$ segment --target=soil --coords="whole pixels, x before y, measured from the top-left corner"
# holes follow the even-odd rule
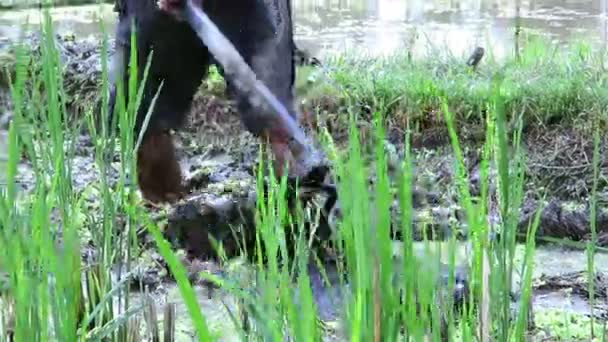
[[[253,214],[255,207],[255,180],[252,169],[257,161],[258,141],[245,131],[232,104],[221,91],[205,82],[194,100],[189,121],[184,129],[175,133],[180,158],[186,181],[194,188],[191,194],[173,206],[148,208],[153,218],[164,223],[164,234],[177,248],[186,251],[183,260],[190,270],[192,280],[203,286],[199,290],[204,292],[212,290],[208,284],[195,275],[203,269],[223,274],[225,270],[216,263],[208,260],[212,249],[207,233],[224,242],[229,253],[238,254],[231,228],[245,229],[254,225]],[[523,237],[540,203],[543,207],[538,233],[538,243],[552,238],[584,243],[590,240],[590,196],[592,184],[592,165],[593,141],[588,127],[535,127],[525,132],[523,144],[527,159],[525,198],[519,218],[518,229]],[[415,238],[422,239],[424,225],[439,238],[455,234],[464,238],[467,234],[463,212],[459,205],[454,180],[454,159],[449,142],[431,138],[442,135],[443,128],[430,128],[415,135],[414,145],[416,200]],[[101,49],[97,42],[62,36],[57,39],[61,59],[64,64],[64,83],[71,120],[82,116],[85,111],[99,104],[99,87],[101,76],[100,55]],[[552,307],[566,300],[560,293],[566,288],[586,304],[586,278],[581,276],[586,266],[584,251],[558,249],[549,245],[538,248],[558,260],[570,252],[581,258],[577,263],[549,276],[537,275],[534,302],[535,307]],[[159,255],[153,248],[146,248],[140,257],[142,267],[137,279],[156,292],[160,301],[176,301],[175,288]],[[94,163],[94,147],[87,134],[83,133],[76,141],[76,156],[72,159],[75,191],[84,191],[101,176]],[[607,140],[602,136],[598,208],[596,223],[599,246],[608,247],[608,211],[603,209],[608,201],[608,177]],[[323,105],[324,117],[307,115],[309,121],[322,126],[328,121],[342,123],[340,102],[326,99],[302,99],[302,110],[308,114],[310,106]],[[602,272],[596,278],[597,305],[593,313],[599,318],[608,319],[608,301],[607,255],[601,254],[596,264]],[[479,143],[472,138],[464,141],[464,150],[472,195],[479,193]],[[320,285],[315,287],[315,298],[328,321],[337,315],[335,297],[328,295],[327,289]],[[396,163],[403,154],[403,145],[397,137],[404,128],[396,119],[390,126],[386,145]],[[0,128],[7,129],[12,110],[5,77],[0,82]],[[19,166],[19,183],[25,192],[32,189],[34,178],[30,163],[24,159]],[[206,308],[221,308],[220,302],[225,294],[199,298]],[[5,46],[0,58],[9,70],[14,70],[14,52]],[[5,131],[0,131],[0,170],[7,156]],[[346,142],[343,129],[336,128],[332,133],[339,145]],[[38,54],[38,39],[33,35],[25,44]],[[496,224],[501,218],[494,202],[489,219]],[[588,315],[592,313],[588,304],[571,309]],[[209,310],[210,314],[219,316],[216,322],[227,321],[218,310]],[[111,177],[118,177],[117,166],[113,165]],[[540,263],[541,271],[548,266]],[[399,215],[394,215],[397,226]]]

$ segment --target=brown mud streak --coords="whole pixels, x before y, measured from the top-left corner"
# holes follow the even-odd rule
[[[154,203],[163,202],[172,202],[181,198],[185,193],[185,188],[182,183],[182,175],[180,166],[176,156],[175,147],[170,133],[165,131],[156,131],[147,133],[137,153],[138,179],[141,192],[144,198],[149,201]]]

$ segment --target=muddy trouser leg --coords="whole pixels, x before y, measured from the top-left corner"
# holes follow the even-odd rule
[[[192,100],[208,68],[208,53],[194,34],[186,25],[177,23],[167,17],[159,19],[164,21],[154,23],[160,30],[148,35],[150,40],[138,39],[138,82],[142,81],[151,48],[154,47],[151,64],[145,84],[142,100],[137,112],[135,132],[135,142],[144,128],[143,138],[137,154],[138,183],[143,196],[148,200],[154,202],[172,201],[184,195],[181,170],[176,156],[175,149],[169,130],[179,128],[183,123],[189,111]],[[147,126],[143,127],[144,121],[161,84],[161,88],[155,103]],[[128,80],[128,71],[123,79]],[[146,26],[140,29],[146,31]]]
[[[294,118],[298,116],[294,106],[293,84],[294,80],[293,41],[291,23],[286,1],[277,1],[281,10],[277,11],[266,6],[263,1],[257,1],[255,9],[251,9],[246,13],[234,13],[228,18],[221,16],[215,19],[219,28],[230,39],[257,76],[282,103]],[[248,96],[229,82],[230,93],[236,100],[241,119],[247,130],[264,141],[269,141],[275,160],[275,168],[279,177],[283,172],[282,166],[288,163],[291,176],[296,174],[295,165],[287,144],[288,138],[285,131],[277,121],[260,112],[261,108],[257,106],[253,106]],[[239,17],[239,27],[234,27],[234,17]],[[269,21],[269,12],[272,21]]]

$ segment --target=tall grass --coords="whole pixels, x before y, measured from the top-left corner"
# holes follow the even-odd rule
[[[8,274],[7,290],[3,295],[2,313],[9,323],[0,338],[18,341],[44,341],[53,340],[70,341],[108,338],[128,340],[127,323],[136,310],[129,310],[127,281],[112,285],[112,266],[130,263],[141,210],[134,187],[128,185],[128,178],[135,173],[133,147],[133,122],[136,96],[130,96],[131,103],[126,107],[123,99],[119,98],[120,180],[111,188],[107,172],[111,155],[115,148],[112,129],[106,125],[107,110],[103,109],[100,131],[94,124],[93,113],[75,124],[68,119],[59,56],[55,44],[50,15],[46,9],[41,35],[42,47],[39,74],[29,69],[31,59],[24,46],[18,46],[15,79],[11,81],[12,98],[15,111],[9,134],[9,161],[7,171],[7,187],[3,188],[0,197],[2,236],[2,248],[0,254],[0,269]],[[98,191],[100,217],[87,217],[87,193],[76,193],[72,186],[73,175],[72,164],[76,140],[87,123],[96,152],[96,163],[101,175]],[[35,171],[35,184],[31,193],[18,193],[17,169],[22,153]],[[96,250],[97,263],[87,267],[81,264],[81,234],[90,231]],[[102,84],[103,103],[107,104],[108,84]],[[128,86],[130,94],[135,94],[137,87],[134,78]],[[107,79],[107,62],[102,62],[104,79]],[[124,227],[118,224],[121,218],[125,218]],[[115,295],[120,299],[117,308]]]
[[[520,146],[523,117],[508,118],[507,110],[512,82],[498,75],[476,106],[482,106],[487,129],[481,171],[481,196],[471,196],[450,97],[456,96],[449,87],[439,91],[436,84],[428,84],[429,100],[437,104],[445,120],[456,159],[459,204],[465,209],[466,221],[471,234],[472,255],[466,260],[472,295],[463,303],[453,303],[457,243],[453,237],[447,244],[425,240],[421,249],[413,242],[413,160],[407,131],[405,157],[396,182],[389,177],[384,143],[387,114],[395,102],[395,94],[382,93],[382,81],[374,82],[373,139],[369,142],[373,148],[375,168],[371,175],[363,157],[366,149],[357,129],[358,115],[349,112],[349,145],[345,151],[337,149],[327,132],[321,136],[332,165],[339,194],[341,218],[331,242],[341,256],[338,266],[345,276],[341,283],[345,298],[345,308],[338,308],[340,327],[331,333],[356,341],[414,340],[521,341],[527,336],[535,238],[540,216],[530,225],[522,264],[515,263],[515,233],[523,195],[525,157]],[[137,236],[143,231],[151,233],[180,290],[200,341],[213,339],[183,265],[163,237],[159,228],[143,211],[136,190],[134,150],[139,139],[132,132],[142,90],[135,77],[140,66],[131,63],[129,84],[119,84],[116,129],[107,125],[108,83],[102,82],[102,116],[99,122],[91,111],[84,122],[93,142],[101,177],[96,191],[100,214],[86,218],[86,194],[73,191],[70,162],[79,130],[71,127],[67,117],[57,52],[54,45],[50,17],[46,12],[41,74],[29,73],[29,57],[23,48],[18,49],[16,77],[10,84],[16,113],[9,131],[9,149],[6,173],[7,185],[0,193],[0,215],[1,231],[0,270],[9,276],[0,306],[4,322],[0,340],[31,341],[67,341],[86,340],[139,341],[137,321],[131,318],[142,312],[142,306],[130,305],[128,281],[137,252]],[[208,276],[239,300],[242,317],[231,316],[243,339],[320,341],[330,328],[321,321],[309,273],[311,260],[315,259],[305,221],[311,220],[310,212],[287,205],[287,179],[276,179],[261,152],[257,178],[255,276],[247,289],[232,280]],[[30,195],[17,191],[17,168],[22,152],[33,165],[37,180]],[[91,232],[98,262],[88,269],[81,262],[81,232]],[[362,84],[343,75],[344,98],[351,99],[350,108],[358,107],[357,87]],[[121,164],[117,184],[112,184],[107,175],[111,158],[117,152]],[[489,205],[497,197],[501,220],[497,228],[488,224]],[[522,295],[514,312],[511,297],[516,269],[523,273],[517,289]],[[391,210],[396,187],[402,226],[394,227]],[[119,265],[119,283],[112,283],[111,267]],[[392,241],[396,229],[403,236],[396,250]],[[107,79],[107,62],[102,61],[103,79]],[[382,71],[389,74],[393,64],[383,64]],[[128,86],[128,100],[121,96],[123,86]],[[490,168],[495,167],[499,178],[491,179]],[[134,39],[130,59],[137,60]],[[511,120],[516,123],[513,135],[508,127]],[[392,82],[404,74],[394,74],[387,79]],[[492,181],[497,183],[497,194],[491,192]],[[448,269],[447,284],[440,280]],[[371,189],[368,180],[373,175],[375,180]],[[497,231],[499,240],[488,238]]]
[[[330,55],[326,59],[320,76],[313,77],[316,83],[309,91],[311,106],[332,104],[337,108],[348,106],[349,102],[358,106],[375,108],[378,103],[385,103],[386,117],[397,122],[410,118],[413,128],[435,127],[442,116],[429,115],[429,113],[441,113],[444,99],[449,103],[457,125],[471,126],[485,122],[486,104],[492,101],[494,95],[493,76],[498,69],[503,74],[502,91],[505,113],[511,130],[514,118],[522,117],[524,127],[558,123],[570,123],[588,119],[599,114],[590,110],[608,105],[608,93],[605,86],[607,79],[605,74],[596,70],[603,70],[606,58],[606,51],[595,51],[587,42],[573,43],[565,47],[549,41],[543,37],[528,37],[522,34],[518,55],[510,54],[498,60],[492,56],[492,51],[487,51],[479,66],[473,70],[465,64],[467,56],[455,56],[440,47],[436,47],[436,52],[422,58],[412,59],[407,57],[407,52],[397,52],[390,56],[381,58],[359,54],[355,51],[347,51]],[[342,89],[348,89],[349,98],[345,98]],[[371,114],[364,118],[371,121]]]

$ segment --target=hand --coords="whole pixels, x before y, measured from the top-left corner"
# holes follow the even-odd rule
[[[179,19],[181,18],[181,14],[186,5],[188,0],[158,0],[157,5],[161,11],[163,11]]]
[[[186,2],[186,0],[158,0],[157,3],[158,7],[162,10],[167,11],[173,11],[181,9],[185,6]]]

